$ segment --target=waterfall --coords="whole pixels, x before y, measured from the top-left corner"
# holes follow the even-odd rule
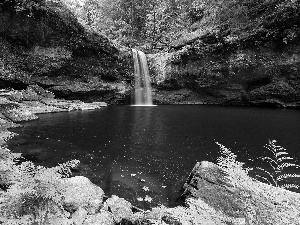
[[[134,64],[135,87],[134,91],[135,93],[134,98],[134,105],[143,106],[153,106],[152,99],[151,87],[149,74],[149,70],[146,57],[144,53],[141,51],[134,49],[132,49]]]

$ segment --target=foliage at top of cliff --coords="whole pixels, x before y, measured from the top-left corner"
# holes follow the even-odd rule
[[[45,11],[48,13],[54,11],[59,14],[74,32],[82,33],[85,29],[104,36],[119,46],[138,47],[150,52],[163,50],[178,49],[191,44],[196,48],[200,48],[205,51],[209,51],[230,46],[246,47],[255,45],[274,44],[280,47],[290,43],[294,43],[300,39],[300,0],[181,0],[142,0],[138,1],[126,0],[6,0],[0,4],[0,8],[9,8],[13,11],[29,16],[38,17]],[[68,30],[59,23],[55,21],[55,29]]]
[[[222,45],[231,44],[237,44],[241,47],[245,47],[251,45],[259,45],[269,42],[275,43],[278,47],[298,41],[300,37],[300,9],[299,0],[231,0],[227,1],[221,0],[212,1],[202,0],[195,6],[203,10],[203,16],[200,20],[193,24],[195,31],[192,33],[196,38],[201,37],[204,42],[217,42]],[[209,38],[205,40],[205,37],[211,37]]]
[[[146,50],[152,51],[159,50],[168,50],[171,48],[179,48],[195,41],[200,38],[210,44],[219,43],[223,44],[241,43],[242,45],[249,44],[260,44],[271,40],[277,43],[287,44],[299,40],[300,26],[300,13],[299,0],[183,0],[142,0],[138,1],[126,0],[61,0],[71,9],[83,26],[88,27],[99,33],[104,35],[117,44],[130,47],[140,47]]]
[[[76,16],[69,8],[67,4],[68,0],[5,0],[0,3],[0,34],[1,38],[5,39],[15,46],[21,46],[25,48],[31,48],[36,45],[47,47],[51,47],[64,46],[73,51],[73,54],[92,54],[107,53],[112,54],[116,52],[116,48],[112,44],[107,38],[100,34],[87,29],[80,24]]]

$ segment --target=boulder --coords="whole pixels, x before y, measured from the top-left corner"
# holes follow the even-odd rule
[[[84,208],[80,207],[73,213],[72,217],[73,223],[76,225],[82,225],[86,219],[88,215],[88,213]]]
[[[93,214],[97,212],[102,207],[103,197],[104,193],[102,189],[91,182],[88,178],[81,176],[74,176],[76,177],[67,178],[63,179],[62,184],[65,189],[64,196],[64,202],[63,204],[66,210],[70,212],[74,212],[80,208],[80,207],[86,210],[89,214]]]
[[[278,224],[282,225],[295,224],[300,224],[300,194],[283,189],[271,186],[257,181],[247,176],[238,176],[238,182],[231,182],[236,178],[224,171],[215,164],[208,162],[202,162],[196,164],[185,185],[184,186],[185,192],[183,194],[189,203],[189,207],[199,208],[199,204],[194,199],[198,199],[202,201],[209,207],[222,214],[223,221],[225,217],[227,221],[234,221],[234,224],[244,224],[248,225],[253,224]]]
[[[105,201],[103,209],[104,209],[111,212],[116,223],[120,223],[122,219],[129,220],[130,220],[133,215],[131,203],[122,198],[120,198],[117,196],[113,195],[113,196]]]
[[[115,223],[112,213],[109,212],[104,210],[101,210],[100,212],[94,215],[91,215],[87,216],[86,220],[84,221],[83,225],[114,225]]]

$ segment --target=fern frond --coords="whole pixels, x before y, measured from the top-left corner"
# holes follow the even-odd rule
[[[279,181],[284,180],[282,179],[293,178],[300,178],[300,174],[292,174],[286,173],[288,174],[285,174],[278,176],[276,180]]]
[[[273,185],[277,186],[277,184],[276,179],[275,179],[273,174],[272,174],[268,171],[260,167],[256,167],[256,169],[258,169],[264,172],[268,175],[269,175],[269,176],[273,182]]]
[[[270,157],[262,157],[262,160],[269,160],[275,164],[276,166],[277,164],[277,162],[273,159]]]
[[[222,156],[218,157],[217,159],[217,163],[220,168],[229,175],[228,177],[232,185],[236,186],[237,185],[243,185],[248,184],[249,179],[252,179],[248,176],[248,172],[252,169],[250,168],[244,168],[244,163],[240,162],[236,160],[237,156],[229,149],[217,142],[216,143],[220,148],[220,152]]]
[[[275,142],[276,144],[276,140],[269,140],[269,143],[264,146],[266,148],[270,151],[275,155],[276,153],[276,147]]]
[[[276,159],[277,158],[282,155],[288,155],[288,153],[284,151],[279,151],[281,152],[277,152],[275,155]]]
[[[276,171],[277,166],[278,168],[278,163],[273,159],[269,157],[262,157],[262,159],[263,161],[268,160],[270,161],[267,161],[272,168],[274,172],[275,171]],[[276,165],[273,165],[274,164]]]
[[[71,174],[71,168],[73,168],[77,167],[80,162],[79,160],[72,160],[65,163],[61,164],[60,164],[57,166],[53,168],[57,172],[63,177],[69,177]]]
[[[269,181],[270,180],[265,177],[263,177],[259,175],[256,175],[254,176],[265,181],[270,185],[274,185]]]
[[[280,164],[278,167],[279,170],[283,170],[283,168],[287,168],[291,167],[300,168],[300,165],[291,163],[282,163],[284,164]]]
[[[291,188],[299,189],[300,187],[299,185],[295,184],[285,184],[278,186],[285,189],[293,189]]]
[[[294,158],[290,157],[282,157],[277,159],[278,162],[282,162],[284,160],[294,160]]]

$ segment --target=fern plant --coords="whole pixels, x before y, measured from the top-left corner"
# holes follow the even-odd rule
[[[221,157],[220,155],[217,159],[217,165],[224,171],[231,176],[227,177],[229,178],[231,183],[236,186],[238,185],[240,186],[244,184],[247,185],[248,181],[252,179],[248,176],[249,171],[253,169],[251,168],[245,167],[245,163],[237,161],[237,155],[232,152],[229,148],[227,148],[223,145],[217,142],[216,143],[220,149]]]
[[[294,163],[294,158],[288,156],[287,150],[281,146],[276,145],[277,140],[269,140],[269,143],[264,146],[271,154],[271,156],[264,157],[260,158],[265,162],[271,167],[269,171],[261,167],[257,167],[255,168],[263,172],[263,175],[256,175],[256,178],[261,181],[265,182],[271,185],[287,189],[299,189],[299,185],[294,183],[290,183],[288,180],[291,178],[300,178],[300,174],[294,173],[284,172],[288,169],[296,169],[300,168],[300,165]]]
[[[68,177],[71,173],[71,168],[74,168],[79,162],[77,159],[57,166],[52,168],[47,168],[35,165],[31,162],[25,162],[18,164],[11,160],[11,157],[5,157],[10,160],[2,160],[2,170],[0,167],[0,174],[5,171],[5,177],[0,177],[2,181],[9,180],[10,182],[8,189],[5,191],[0,192],[0,219],[8,224],[22,224],[22,219],[25,216],[29,217],[31,221],[37,224],[44,224],[51,219],[50,217],[54,215],[57,217],[66,218],[67,215],[62,206],[63,198],[64,188],[61,184],[61,178]]]

